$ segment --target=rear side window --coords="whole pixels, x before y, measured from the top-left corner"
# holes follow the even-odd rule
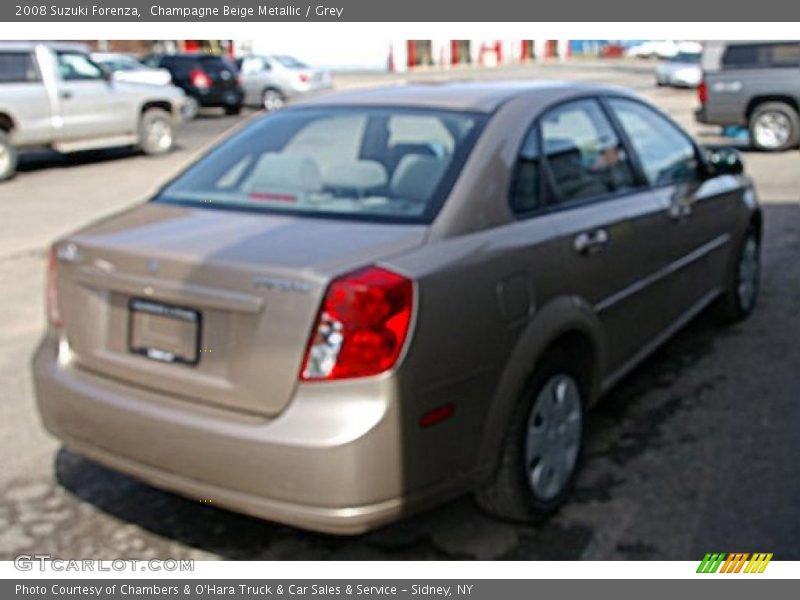
[[[26,52],[8,52],[4,53],[0,53],[0,83],[22,83],[39,81],[39,77],[31,54]]]
[[[80,53],[72,52],[59,52],[57,55],[58,68],[61,79],[65,81],[85,81],[98,80],[102,79],[104,75],[102,69],[85,55]]]
[[[694,145],[685,134],[665,118],[653,110],[638,102],[622,99],[611,99],[610,104],[627,135],[640,161],[648,181],[652,185],[662,185],[690,180],[696,177],[698,165]]]
[[[779,43],[767,43],[737,44],[728,46],[723,55],[722,64],[723,68],[730,69],[771,68],[795,68],[800,67],[800,42],[781,42]]]
[[[549,170],[556,202],[565,202],[627,191],[635,187],[635,176],[625,149],[597,100],[578,100],[558,107],[545,114],[540,121],[542,150]]]
[[[517,213],[526,213],[540,208],[543,204],[542,199],[541,158],[538,139],[539,131],[537,126],[529,133],[521,149],[513,175],[511,190],[511,197],[512,209]]]

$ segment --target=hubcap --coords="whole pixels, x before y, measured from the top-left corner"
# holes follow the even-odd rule
[[[768,148],[779,148],[787,142],[791,134],[791,123],[787,115],[776,111],[770,111],[762,114],[757,118],[754,127],[754,136],[756,141],[761,147]]]
[[[277,93],[273,91],[267,91],[264,95],[263,102],[264,108],[268,111],[276,110],[282,107],[284,102],[281,96]]]
[[[749,311],[754,305],[758,289],[760,268],[759,253],[758,244],[754,237],[750,236],[746,241],[740,256],[737,273],[737,293],[740,306],[742,310]]]
[[[569,480],[576,466],[581,440],[583,414],[580,391],[576,382],[569,374],[559,374],[549,379],[539,392],[529,414],[525,447],[525,466],[530,488],[537,497],[543,500],[551,500],[561,493]]]
[[[152,148],[160,150],[166,150],[172,145],[172,134],[171,127],[166,123],[162,121],[155,121],[150,126],[148,133],[148,145]]]

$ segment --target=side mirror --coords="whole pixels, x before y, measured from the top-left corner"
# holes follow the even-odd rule
[[[708,168],[711,175],[738,175],[744,173],[744,165],[740,154],[738,150],[731,148],[716,148],[706,150],[706,156]]]

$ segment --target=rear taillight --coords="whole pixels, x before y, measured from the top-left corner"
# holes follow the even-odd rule
[[[59,328],[63,326],[58,287],[57,260],[55,246],[52,246],[48,252],[47,259],[45,294],[46,313],[48,322],[52,327]]]
[[[298,79],[303,83],[308,83],[310,80],[310,75],[307,73],[302,72],[298,74]]]
[[[368,267],[334,280],[327,289],[309,344],[300,378],[307,381],[344,379],[378,374],[394,366],[402,350],[411,321],[413,302],[413,283],[405,277],[379,267]]]
[[[193,69],[190,74],[190,81],[193,86],[200,89],[207,89],[211,87],[212,81],[208,74],[204,71],[200,69]]]
[[[701,104],[706,104],[708,97],[708,89],[707,84],[704,79],[699,85],[697,89],[697,93],[698,99]]]

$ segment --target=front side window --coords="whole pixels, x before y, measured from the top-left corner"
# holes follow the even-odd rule
[[[85,55],[77,52],[59,52],[57,58],[59,73],[62,80],[67,81],[98,80],[103,78],[103,73],[102,69]]]
[[[558,107],[545,114],[540,121],[542,149],[551,175],[556,201],[563,202],[600,196],[627,191],[636,187],[635,176],[625,149],[597,100],[579,100]]]
[[[482,115],[442,110],[344,107],[325,107],[288,110],[272,114],[233,137],[202,159],[163,191],[156,201],[207,206],[322,216],[344,216],[399,221],[430,221],[457,176],[486,118]]]
[[[665,118],[641,103],[625,99],[611,99],[610,104],[627,135],[640,161],[646,177],[651,185],[662,185],[692,180],[696,177],[698,166],[694,145],[685,134]]]

